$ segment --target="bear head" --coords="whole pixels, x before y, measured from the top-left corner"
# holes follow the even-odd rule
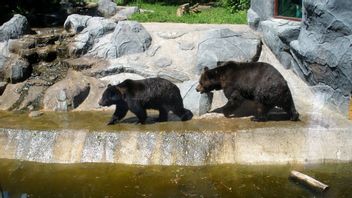
[[[118,86],[113,86],[109,84],[105,91],[104,91],[100,100],[99,103],[100,106],[110,106],[116,104],[117,104],[122,100],[124,99],[122,91]]]
[[[221,87],[220,76],[218,75],[218,71],[215,69],[217,68],[209,70],[208,67],[205,67],[200,77],[199,84],[196,88],[196,91],[202,93],[207,93],[214,90],[219,90],[223,87]]]

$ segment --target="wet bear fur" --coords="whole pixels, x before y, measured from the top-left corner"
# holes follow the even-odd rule
[[[291,93],[286,81],[283,77],[274,67],[267,63],[260,62],[244,63],[229,61],[221,64],[220,66],[213,69],[209,69],[205,67],[202,73],[197,87],[197,91],[203,93],[222,89],[228,101],[222,108],[224,115],[228,118],[245,100],[251,100],[255,102],[256,109],[256,113],[252,120],[255,121],[268,121],[268,112],[275,107],[281,108],[287,113],[290,120],[296,121],[300,118],[295,108]]]
[[[184,108],[182,99],[179,88],[176,85],[169,81],[161,78],[149,78],[142,80],[132,80],[128,79],[117,85],[108,85],[107,89],[105,90],[99,103],[99,105],[104,106],[116,105],[115,111],[111,119],[108,123],[110,125],[115,123],[125,117],[128,111],[129,110],[136,115],[140,123],[145,124],[147,116],[146,109],[154,109],[159,111],[159,117],[156,121],[163,122],[168,120],[168,112],[171,111],[179,117],[183,121],[192,119],[193,115],[191,111]]]

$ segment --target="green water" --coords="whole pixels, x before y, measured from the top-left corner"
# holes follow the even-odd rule
[[[12,195],[27,194],[28,197],[118,197],[126,198],[131,197],[235,197],[241,197],[335,197],[339,198],[352,196],[352,164],[333,164],[304,166],[300,165],[272,166],[259,166],[229,165],[194,167],[166,166],[138,166],[111,164],[45,164],[12,160],[0,160],[0,182],[2,189]],[[288,179],[289,173],[293,168],[316,178],[330,186],[329,190],[324,194],[319,194],[293,182]]]
[[[30,118],[27,113],[0,112],[0,128],[20,128],[38,130],[63,129],[82,129],[112,131],[221,131],[225,132],[230,131],[234,131],[244,129],[258,128],[279,127],[285,128],[292,127],[302,127],[307,126],[307,122],[305,120],[297,122],[287,121],[255,122],[250,121],[250,118],[226,118],[222,117],[214,118],[193,119],[185,122],[179,121],[177,117],[170,115],[169,122],[157,123],[151,121],[156,118],[158,114],[155,112],[148,112],[149,117],[146,125],[136,124],[137,118],[132,114],[130,112],[122,122],[108,127],[106,124],[109,120],[111,118],[112,112],[71,112],[66,113],[50,112],[45,112],[42,116],[34,118]]]

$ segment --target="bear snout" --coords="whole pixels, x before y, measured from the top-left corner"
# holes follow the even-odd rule
[[[203,88],[200,84],[196,87],[196,91],[202,93],[204,92],[204,89]]]

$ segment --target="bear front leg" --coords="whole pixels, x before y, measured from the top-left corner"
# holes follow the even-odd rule
[[[111,125],[115,124],[115,123],[123,118],[124,118],[128,111],[128,109],[127,105],[123,105],[125,106],[121,106],[117,107],[116,105],[115,111],[111,119],[107,124],[107,125]]]
[[[147,116],[146,110],[140,105],[140,104],[137,103],[129,105],[130,107],[131,112],[133,112],[137,117],[139,121],[137,123],[145,124],[145,123]]]

